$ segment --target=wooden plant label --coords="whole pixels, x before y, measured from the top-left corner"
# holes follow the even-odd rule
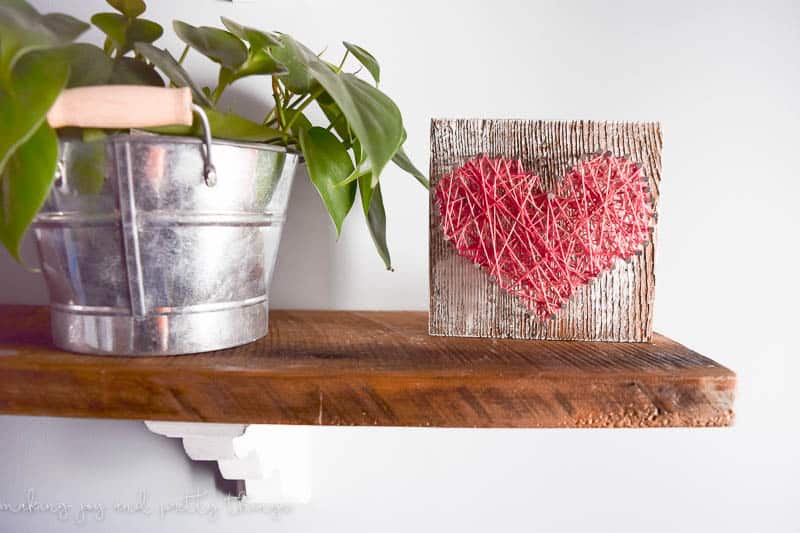
[[[645,178],[644,187],[649,187],[648,203],[656,211],[661,173],[661,132],[659,123],[627,123],[460,119],[456,120],[434,119],[431,130],[430,283],[429,333],[433,335],[568,340],[646,342],[651,340],[655,281],[654,272],[655,228],[639,237],[641,253],[628,258],[631,249],[625,249],[626,259],[617,259],[585,285],[578,286],[557,312],[534,312],[528,302],[500,285],[467,257],[460,256],[452,240],[446,239],[436,193],[438,184],[456,169],[480,156],[502,160],[517,160],[526,171],[538,177],[543,190],[555,191],[560,180],[589,157],[608,158],[594,161],[594,169],[606,164],[629,171],[633,163],[642,166],[635,179]],[[519,166],[507,167],[519,172]]]

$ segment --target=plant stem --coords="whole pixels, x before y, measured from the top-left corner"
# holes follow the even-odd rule
[[[288,132],[287,132],[285,119],[281,102],[280,89],[277,77],[273,75],[272,82],[273,98],[275,102],[275,108],[280,128],[283,132],[284,145],[288,142]]]
[[[179,58],[178,63],[181,66],[186,57],[191,46],[187,45],[186,45]]]
[[[225,85],[221,84],[219,84],[214,90],[211,95],[211,100],[215,107],[217,103],[222,94],[225,88]]]
[[[106,36],[105,42],[104,40],[103,50],[106,55],[111,58],[113,55],[114,47],[112,42],[110,38]]]
[[[272,81],[273,98],[275,102],[275,111],[281,128],[283,128],[284,122],[283,111],[281,103],[281,99],[277,79],[273,76]]]
[[[333,120],[330,120],[330,123],[326,129],[330,131],[334,128],[335,128],[337,122],[343,117],[343,113],[339,113]]]
[[[290,128],[295,121],[305,108],[318,98],[325,90],[321,88],[316,91],[308,96],[308,98],[304,100],[300,106],[293,110],[293,114],[289,122],[286,126],[287,129]]]
[[[218,84],[211,96],[212,102],[216,105],[219,99],[226,88],[231,84],[233,75],[231,71],[224,67],[222,67],[219,74],[218,79]]]
[[[286,108],[290,109],[294,108],[297,104],[299,102],[303,99],[303,95],[297,95],[297,98],[293,101],[287,103]]]
[[[267,125],[276,120],[273,116],[274,115],[276,111],[276,107],[273,107],[268,113],[264,119],[263,121],[263,125]]]
[[[342,70],[346,60],[349,55],[349,50],[346,50],[346,51],[338,67],[338,72],[342,72],[340,71]]]

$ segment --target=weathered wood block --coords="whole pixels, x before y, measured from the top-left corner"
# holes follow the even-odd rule
[[[615,156],[627,156],[640,163],[649,179],[655,209],[658,202],[661,173],[662,132],[658,123],[457,119],[433,119],[431,128],[430,273],[430,300],[429,331],[431,335],[632,342],[647,342],[651,340],[655,282],[654,267],[655,230],[645,244],[642,255],[628,262],[618,261],[616,266],[577,290],[568,305],[552,319],[544,321],[534,316],[518,298],[502,290],[468,260],[458,256],[454,247],[444,239],[438,208],[435,204],[433,190],[442,177],[475,156],[485,154],[491,157],[519,158],[526,170],[542,176],[550,188],[587,153],[611,151]]]

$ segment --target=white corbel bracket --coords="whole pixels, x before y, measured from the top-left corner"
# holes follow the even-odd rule
[[[190,459],[198,461],[217,461],[222,478],[243,481],[245,493],[248,501],[256,503],[283,504],[309,503],[311,494],[310,463],[310,443],[309,428],[302,426],[263,425],[146,421],[145,425],[151,432],[173,438],[181,438],[186,452]]]

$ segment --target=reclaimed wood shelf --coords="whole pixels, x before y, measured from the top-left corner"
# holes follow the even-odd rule
[[[657,333],[651,344],[605,343],[433,337],[428,335],[426,312],[272,311],[269,337],[243,347],[199,355],[164,357],[108,357],[77,355],[61,351],[51,346],[48,312],[44,307],[0,306],[0,413],[7,414],[206,422],[378,426],[483,427],[612,427],[723,426],[732,424],[736,377],[732,371]]]

